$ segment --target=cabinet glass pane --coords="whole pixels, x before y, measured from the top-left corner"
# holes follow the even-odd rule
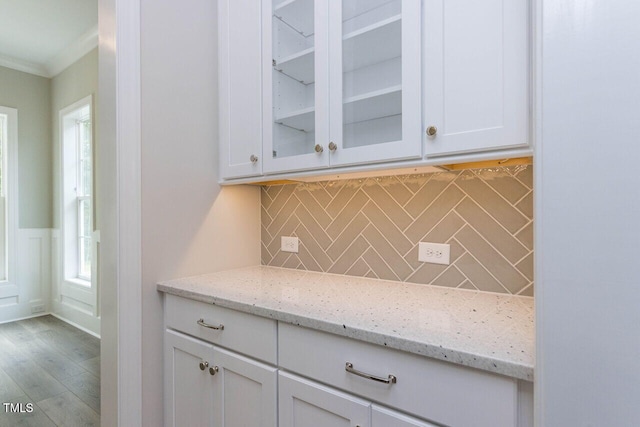
[[[314,15],[314,0],[282,0],[274,2],[273,11],[273,92],[273,157],[278,158],[310,153],[314,152],[315,138],[315,76]]]
[[[343,147],[348,148],[402,140],[402,44],[401,35],[402,23],[401,16],[402,0],[343,0],[342,20],[343,88]]]

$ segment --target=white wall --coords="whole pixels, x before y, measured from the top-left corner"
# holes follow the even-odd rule
[[[560,0],[543,3],[542,112],[541,138],[536,149],[536,312],[537,334],[536,383],[536,426],[640,426],[640,263],[640,175],[638,171],[640,123],[640,25],[640,2],[601,0],[580,1]]]
[[[142,277],[143,425],[162,425],[162,374],[163,315],[161,295],[155,290],[158,281],[260,263],[259,190],[254,187],[220,188],[217,183],[217,47],[216,2],[208,0],[191,0],[187,3],[169,1],[141,0],[142,160]]]

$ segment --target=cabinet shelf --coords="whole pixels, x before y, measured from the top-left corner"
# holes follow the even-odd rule
[[[275,6],[274,9],[273,14],[287,24],[306,37],[313,35],[314,31],[314,0],[285,0]]]
[[[402,114],[402,85],[397,85],[391,87],[347,98],[343,100],[343,124],[349,124],[374,119]]]
[[[368,26],[344,35],[343,40],[343,64],[344,72],[348,72],[397,57],[401,56],[401,34],[402,24],[401,15],[397,15]]]
[[[306,132],[313,132],[315,129],[315,107],[309,107],[307,108],[293,111],[275,118],[273,122],[292,128]]]
[[[283,58],[281,61],[276,63],[275,68],[287,75],[305,84],[309,84],[315,82],[314,66],[315,48],[312,47]]]

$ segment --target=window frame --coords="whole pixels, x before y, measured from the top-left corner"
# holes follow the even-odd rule
[[[5,278],[0,277],[0,294],[3,287],[10,286],[16,286],[17,280],[17,240],[18,218],[18,129],[18,110],[10,107],[0,106],[0,116],[2,116],[6,123],[4,135],[0,140],[2,147],[2,169],[0,172],[2,175],[2,190],[4,190],[5,204],[5,252],[6,254],[5,259],[0,261],[5,263]]]
[[[64,282],[92,289],[94,281],[91,274],[93,258],[92,252],[95,209],[93,185],[95,177],[94,136],[94,118],[93,97],[90,95],[60,110],[59,114],[60,136],[60,170],[61,182],[60,195],[61,261],[61,267],[62,278]],[[81,165],[84,160],[81,151],[81,123],[88,120],[90,124],[88,133],[90,148],[89,159],[91,163],[91,178],[89,183],[88,194],[81,194],[82,172]],[[89,200],[90,208],[89,228],[87,235],[83,235],[83,225],[81,221],[84,214],[80,211],[85,200]],[[84,254],[89,251],[90,264],[87,273],[82,267]],[[83,241],[89,239],[89,245],[83,246]]]

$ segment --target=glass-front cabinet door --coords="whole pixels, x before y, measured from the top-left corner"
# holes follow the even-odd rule
[[[335,166],[417,158],[421,157],[421,13],[420,0],[343,0],[330,8],[330,111],[331,165]]]
[[[269,173],[417,158],[421,157],[421,0],[263,0],[263,122],[264,172]]]
[[[264,130],[263,136],[265,164],[264,169],[265,173],[328,167],[328,63],[328,43],[326,19],[328,8],[328,0],[273,0],[263,2],[263,57],[265,62],[263,70],[264,100],[263,108]]]

